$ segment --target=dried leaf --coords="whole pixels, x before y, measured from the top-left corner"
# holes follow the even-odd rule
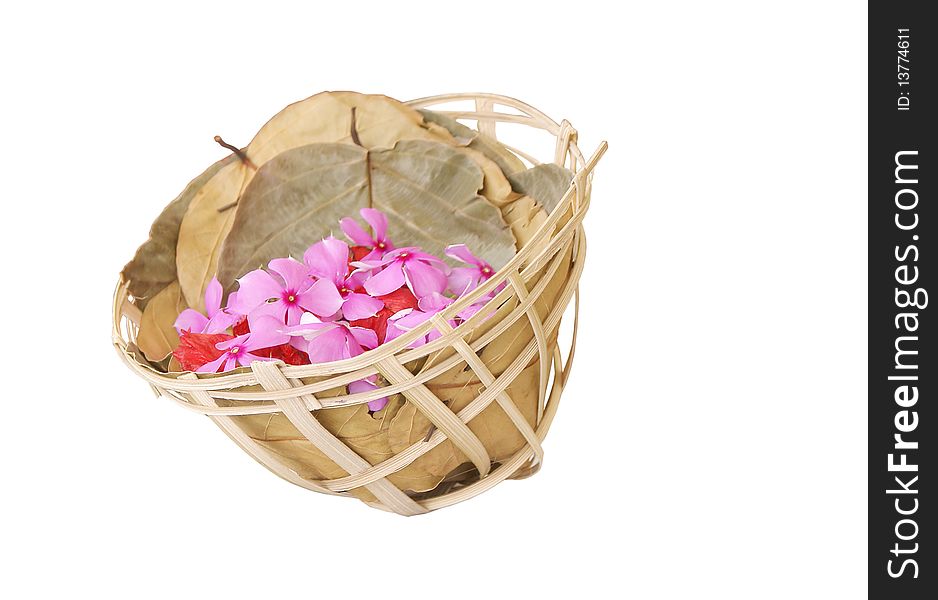
[[[194,196],[221,168],[234,160],[233,154],[212,165],[189,183],[176,199],[167,205],[151,226],[148,240],[138,248],[134,257],[124,268],[121,274],[124,280],[129,282],[128,290],[135,298],[137,307],[144,308],[147,301],[176,279],[176,250],[181,222]]]
[[[169,355],[178,343],[178,336],[173,325],[180,312],[188,307],[182,296],[178,282],[174,281],[153,297],[144,310],[142,315],[136,343],[147,359],[151,361],[161,361]]]
[[[480,168],[483,173],[483,186],[479,193],[496,206],[500,207],[506,203],[513,194],[512,188],[510,183],[497,164],[490,160],[481,153],[470,148],[461,148],[460,150],[467,154]]]
[[[527,170],[507,176],[515,192],[530,196],[536,199],[545,209],[548,214],[554,209],[569,187],[573,176],[569,170],[553,163],[539,165]]]
[[[436,124],[448,130],[460,145],[468,147],[481,153],[496,164],[506,176],[518,172],[525,170],[525,164],[513,153],[495,139],[465,125],[443,114],[424,109],[418,110],[426,122]]]
[[[370,206],[386,212],[396,244],[416,245],[431,253],[442,255],[445,247],[457,240],[465,243],[477,254],[497,268],[514,256],[514,240],[498,209],[477,193],[482,185],[482,172],[466,154],[442,144],[413,140],[397,142],[393,149],[371,150],[348,144],[313,144],[284,152],[260,168],[241,198],[231,231],[225,241],[218,267],[218,276],[223,285],[230,286],[238,277],[278,256],[300,256],[309,245],[331,233],[342,216],[357,214],[358,209]]]
[[[216,272],[220,248],[233,223],[236,212],[232,206],[250,169],[239,160],[221,168],[193,198],[180,227],[176,258],[177,275],[182,292],[188,304],[197,310],[204,311],[204,290]]]
[[[352,108],[355,107],[355,125],[361,145],[368,149],[389,148],[402,139],[434,141],[454,145],[455,141],[448,132],[428,128],[419,113],[409,106],[383,95],[368,95],[351,92],[324,92],[288,106],[270,120],[260,130],[247,148],[247,155],[259,167],[281,153],[294,148],[314,143],[351,143]]]
[[[536,231],[547,219],[547,214],[539,203],[529,196],[523,196],[502,208],[503,217],[510,227],[515,238],[518,250],[527,244]],[[550,243],[549,237],[545,237],[540,246],[544,247]],[[534,256],[536,256],[540,248],[534,250]]]
[[[256,167],[260,167],[280,153],[306,144],[343,142],[351,145],[352,107],[356,110],[355,122],[360,141],[365,148],[390,148],[401,139],[420,139],[454,145],[456,141],[444,130],[428,128],[417,111],[393,99],[379,95],[365,95],[352,92],[324,92],[288,106],[265,124],[245,150],[246,155]],[[194,197],[182,223],[177,246],[176,266],[183,294],[192,307],[202,309],[204,289],[216,272],[222,244],[232,225],[239,197],[254,177],[254,170],[237,161],[220,171],[206,184],[204,192]],[[328,227],[334,227],[336,222],[329,222]]]

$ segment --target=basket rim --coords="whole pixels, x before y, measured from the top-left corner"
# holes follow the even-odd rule
[[[585,161],[576,143],[576,133],[566,120],[560,124],[532,106],[511,97],[487,93],[452,93],[426,97],[404,102],[412,106],[428,106],[441,103],[482,98],[526,112],[532,119],[541,120],[545,130],[556,136],[563,134],[565,127],[572,133],[566,141],[572,155],[571,164],[574,175],[567,189],[558,203],[524,246],[486,281],[439,313],[439,319],[447,320],[514,276],[518,278],[519,268],[528,260],[521,273],[536,273],[556,254],[561,242],[573,228],[579,228],[589,203],[589,190],[593,169],[609,146],[604,140],[589,159]],[[408,350],[411,343],[435,327],[435,320],[431,319],[386,344],[382,344],[355,357],[332,362],[289,366],[291,377],[316,377],[347,373],[373,366],[382,360]],[[121,319],[134,320],[125,311],[134,306],[129,300],[126,287],[130,284],[119,275],[113,298],[112,341],[125,363],[141,375],[140,369],[170,387],[189,388],[194,380],[183,386],[178,376],[191,373],[188,371],[165,373],[143,364],[130,355],[128,344],[121,331]],[[197,373],[198,381],[210,382],[213,389],[243,386],[253,379],[249,366],[222,373]],[[583,196],[583,203],[568,222],[556,232],[556,224],[579,195]],[[486,309],[504,295],[510,295],[511,286],[507,285],[504,290],[484,305]],[[430,352],[436,351],[434,343],[439,342],[440,350],[448,346],[442,337],[421,347],[431,346]],[[516,121],[517,115],[503,114],[508,119],[497,119],[495,113],[484,113],[496,120]],[[531,256],[548,236],[548,231],[552,232],[549,243],[545,244],[535,256]],[[489,311],[478,311],[477,316]],[[369,392],[359,394],[364,398]],[[576,193],[582,187],[581,194]]]

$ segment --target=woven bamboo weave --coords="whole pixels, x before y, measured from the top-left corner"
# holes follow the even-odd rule
[[[577,147],[577,131],[565,120],[559,123],[519,100],[493,94],[463,93],[422,98],[407,103],[416,108],[428,108],[453,118],[476,121],[478,132],[497,139],[497,123],[512,123],[543,130],[556,140],[552,161],[571,170],[575,176],[561,200],[511,260],[483,284],[407,334],[356,357],[331,363],[296,366],[261,361],[225,374],[162,373],[137,359],[133,347],[141,315],[123,280],[118,282],[113,301],[113,343],[126,365],[150,384],[155,392],[213,420],[240,447],[276,475],[301,487],[326,494],[356,497],[375,507],[407,516],[421,514],[467,500],[509,478],[533,475],[543,462],[542,443],[556,413],[560,397],[569,378],[576,345],[579,304],[578,285],[586,254],[586,239],[582,222],[589,206],[593,170],[607,148],[604,141],[588,160]],[[369,462],[322,423],[325,411],[355,406],[398,393],[432,424],[426,435],[384,460]],[[297,461],[258,441],[246,420],[271,415],[283,416],[313,449],[333,462],[340,477],[312,477]],[[403,488],[391,479],[444,442],[450,442],[466,464],[458,481],[421,494]],[[472,430],[472,420],[484,411],[500,409],[518,433],[518,444],[501,457]],[[437,384],[447,373],[466,373],[461,388],[479,390],[455,412],[447,387]],[[485,348],[504,334],[521,340],[514,355],[485,358]],[[454,329],[449,322],[456,314],[503,284],[503,288],[473,317]],[[572,299],[574,316],[572,340],[565,356],[557,342],[557,329]],[[348,395],[343,388],[349,383],[378,373],[388,385],[372,391]],[[536,407],[517,406],[511,395],[522,386],[536,386]],[[408,346],[433,328],[441,337],[415,349]],[[475,110],[450,111],[440,106],[470,100]],[[520,149],[508,147],[518,157],[534,166],[540,162]]]

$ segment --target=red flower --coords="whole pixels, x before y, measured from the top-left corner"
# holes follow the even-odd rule
[[[244,335],[250,332],[250,329],[246,318],[243,318],[235,324],[232,328],[232,333],[236,336]]]
[[[287,364],[294,365],[301,365],[310,364],[310,360],[308,354],[296,348],[289,344],[282,344],[282,345],[253,352],[259,356],[267,357],[281,360]]]
[[[229,340],[233,337],[250,333],[251,329],[248,325],[248,319],[241,319],[231,328],[234,336],[223,333],[211,334],[183,332],[179,339],[179,346],[172,352],[184,370],[194,371],[206,363],[211,362],[220,356],[225,351],[215,348],[215,344]],[[309,355],[302,351],[295,348],[289,344],[282,344],[271,348],[265,348],[261,350],[254,350],[253,354],[267,358],[272,358],[281,360],[289,365],[309,365]]]
[[[387,329],[387,322],[389,317],[406,308],[417,308],[417,299],[407,287],[404,286],[399,289],[389,294],[377,297],[384,303],[385,307],[378,312],[375,316],[350,322],[350,326],[361,327],[372,329],[376,333],[379,343],[384,343]]]
[[[179,345],[173,351],[173,356],[177,359],[184,370],[195,371],[202,366],[219,358],[225,351],[216,348],[216,344],[233,338],[234,336],[222,333],[215,334],[191,333],[183,329],[179,337]]]
[[[352,257],[352,261],[360,261],[372,251],[370,248],[363,246],[357,245],[350,248]]]

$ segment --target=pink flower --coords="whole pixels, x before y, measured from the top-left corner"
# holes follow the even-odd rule
[[[381,211],[371,208],[361,208],[360,213],[364,220],[371,226],[372,234],[365,232],[353,218],[347,217],[340,220],[340,225],[344,233],[354,244],[372,249],[378,252],[372,252],[367,258],[380,259],[386,251],[393,250],[394,246],[390,239],[386,236],[388,223],[387,218]]]
[[[385,343],[405,333],[427,321],[433,316],[454,302],[454,300],[436,292],[418,300],[418,309],[407,309],[400,311],[389,318],[387,331],[385,339]],[[441,333],[434,328],[426,335],[419,337],[409,346],[415,348],[440,337]],[[458,326],[456,321],[450,320],[449,324],[454,327]]]
[[[433,293],[419,300],[417,309],[404,309],[389,317],[385,343],[400,336],[425,322],[455,302],[455,299],[444,296],[438,293]],[[483,296],[474,303],[457,313],[456,318],[448,320],[449,325],[454,328],[469,319],[481,310],[486,303],[494,297],[494,292]],[[434,328],[426,335],[418,338],[409,346],[415,348],[434,340],[442,335]]]
[[[488,279],[495,273],[490,264],[474,255],[465,244],[455,244],[447,247],[445,251],[446,255],[469,265],[469,267],[458,267],[452,269],[448,279],[449,289],[458,296],[462,295],[474,289],[482,282]]]
[[[300,320],[300,324],[291,326],[279,326],[278,332],[285,335],[297,337],[301,336],[307,343],[304,349],[309,356],[312,363],[323,363],[346,359],[362,354],[367,349],[375,348],[378,344],[377,335],[373,330],[360,327],[354,327],[343,321],[322,322],[314,315],[310,313],[304,313]]]
[[[360,269],[377,272],[364,282],[365,290],[372,296],[382,296],[395,291],[405,285],[419,298],[435,293],[442,293],[446,287],[449,268],[442,260],[415,247],[406,247],[387,252],[380,261],[365,260],[352,263],[352,265]]]
[[[311,246],[303,256],[309,273],[321,282],[328,282],[332,284],[341,300],[340,306],[344,319],[351,321],[372,317],[385,306],[381,300],[359,292],[368,274],[359,271],[348,276],[349,247],[346,243],[333,237],[329,237]]]
[[[252,351],[260,350],[280,345],[288,341],[289,337],[278,330],[282,326],[280,322],[270,316],[264,315],[251,324],[251,332],[217,343],[214,347],[225,352],[220,357],[198,368],[196,372],[213,373],[230,370],[239,365],[246,366],[256,360],[274,360],[253,354]]]
[[[360,327],[354,327],[343,321],[321,322],[313,315],[308,313],[303,315],[300,325],[281,327],[280,330],[287,335],[300,336],[307,341],[306,351],[313,363],[323,363],[350,358],[362,354],[365,349],[375,348],[378,344],[377,334],[372,330]],[[350,393],[359,393],[377,389],[376,375],[364,379],[351,382],[348,387]],[[369,410],[374,412],[382,409],[388,401],[387,396],[368,402]]]
[[[269,273],[261,269],[250,272],[238,280],[240,286],[235,300],[228,303],[235,311],[244,314],[250,314],[256,311],[276,317],[285,324],[297,324],[304,313],[308,311],[326,317],[335,314],[341,306],[343,301],[334,284],[328,280],[313,280],[304,264],[290,258],[278,258],[270,261],[269,269],[280,276],[280,280],[276,279]]]
[[[222,333],[239,321],[243,316],[227,308],[222,309],[221,304],[223,289],[217,278],[213,277],[205,292],[205,304],[207,316],[194,309],[188,308],[182,311],[175,321],[174,326],[178,333],[185,331],[192,333],[202,333],[213,334]],[[233,293],[229,299],[229,304],[237,295]]]

